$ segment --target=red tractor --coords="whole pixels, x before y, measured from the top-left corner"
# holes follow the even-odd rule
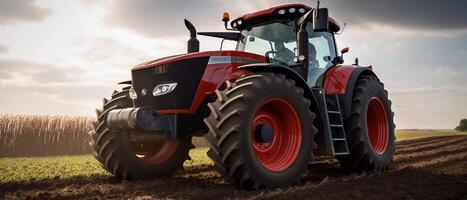
[[[198,32],[190,22],[184,21],[191,34],[187,54],[170,56],[140,64],[132,69],[132,80],[119,83],[125,85],[121,91],[114,91],[110,100],[104,99],[102,109],[96,110],[98,119],[91,134],[94,155],[102,164],[104,168],[119,179],[141,179],[171,176],[183,167],[183,163],[190,158],[188,154],[193,147],[191,140],[193,136],[204,136],[210,145],[208,155],[214,163],[214,167],[228,182],[245,189],[284,187],[298,183],[309,162],[317,155],[333,155],[338,159],[343,169],[349,172],[375,171],[380,172],[388,169],[394,152],[395,128],[388,92],[370,67],[343,64],[343,54],[349,50],[345,47],[338,56],[334,36],[340,29],[339,25],[329,16],[326,8],[313,8],[300,4],[287,4],[244,15],[232,21],[228,28],[229,14],[224,14],[223,19],[227,32]],[[199,52],[198,34],[237,42],[236,51],[217,51]]]

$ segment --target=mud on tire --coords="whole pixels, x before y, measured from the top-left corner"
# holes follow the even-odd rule
[[[348,172],[361,172],[365,171],[369,172],[373,171],[380,172],[387,170],[392,160],[394,149],[394,145],[395,137],[394,132],[395,126],[393,120],[394,115],[391,109],[391,102],[388,98],[388,94],[383,85],[377,77],[370,75],[362,75],[358,80],[353,92],[352,106],[351,111],[351,117],[344,122],[350,154],[345,156],[336,156],[339,160],[341,167]]]
[[[316,145],[313,138],[317,131],[313,124],[315,116],[310,109],[310,101],[303,96],[304,91],[295,85],[294,81],[286,78],[282,75],[267,73],[259,73],[246,76],[233,83],[227,81],[225,89],[216,90],[217,101],[207,104],[212,114],[203,120],[210,131],[204,136],[210,145],[208,155],[214,162],[216,170],[229,182],[240,188],[248,189],[283,187],[299,183],[301,174],[306,170],[306,165]],[[276,124],[273,134],[273,138],[267,142],[263,141],[259,142],[253,134],[257,134],[257,127],[263,128],[268,124],[260,120],[267,120],[268,115],[273,118],[271,124]],[[275,150],[267,150],[270,144],[270,149],[278,148],[282,154]],[[285,130],[290,129],[281,134],[279,130]],[[272,154],[263,155],[262,151]],[[266,118],[262,119],[263,113]],[[294,154],[286,152],[297,152]],[[278,107],[274,107],[277,103]],[[282,112],[283,116],[279,116]]]
[[[103,168],[119,179],[146,179],[165,176],[169,177],[174,175],[179,169],[183,168],[183,164],[185,160],[190,159],[188,155],[189,150],[194,147],[191,143],[191,137],[186,137],[178,140],[172,141],[170,148],[172,148],[170,157],[159,160],[163,162],[153,162],[149,159],[143,159],[137,156],[136,152],[141,152],[141,148],[135,148],[135,144],[128,141],[125,136],[126,133],[114,131],[108,128],[105,123],[106,114],[111,110],[132,107],[133,105],[128,93],[130,86],[124,88],[119,92],[114,90],[111,100],[103,99],[103,109],[96,109],[97,121],[93,123],[94,129],[89,132],[91,138],[90,145],[93,150],[93,156],[102,164]],[[161,145],[168,145],[163,142],[157,143],[144,143],[151,149],[161,148]],[[137,146],[144,145],[138,143]]]

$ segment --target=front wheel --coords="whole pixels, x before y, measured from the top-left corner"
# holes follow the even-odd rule
[[[158,141],[150,142],[141,142],[128,140],[126,131],[117,131],[109,129],[105,123],[105,119],[108,112],[114,109],[119,109],[132,107],[132,102],[129,96],[129,85],[119,92],[115,91],[110,101],[104,99],[103,109],[97,109],[97,121],[94,125],[94,129],[90,131],[91,140],[90,144],[93,150],[94,157],[102,164],[103,168],[118,178],[123,179],[146,179],[174,175],[178,170],[182,168],[185,160],[189,159],[188,152],[194,147],[191,143],[191,136],[175,140]]]
[[[205,136],[211,147],[207,155],[214,161],[216,170],[223,175],[225,179],[241,188],[248,189],[256,189],[260,187],[270,188],[275,187],[285,187],[299,182],[301,174],[305,169],[314,147],[313,135],[318,131],[313,125],[314,115],[310,110],[310,101],[303,96],[304,91],[295,85],[294,81],[277,74],[262,73],[249,75],[239,79],[234,83],[226,82],[226,89],[216,91],[217,98],[215,102],[208,104],[211,111],[210,117],[205,118],[205,123],[209,129],[209,133]]]
[[[350,118],[345,121],[345,126],[350,154],[345,156],[338,156],[341,165],[346,171],[351,172],[374,171],[379,172],[387,170],[392,160],[394,149],[394,145],[395,137],[394,132],[395,126],[393,120],[393,113],[391,109],[391,101],[389,100],[387,92],[377,77],[368,75],[364,75],[359,78],[354,90],[351,110],[352,114]]]

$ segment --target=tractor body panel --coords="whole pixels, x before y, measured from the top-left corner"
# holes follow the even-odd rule
[[[147,107],[161,114],[195,114],[207,96],[213,95],[215,90],[227,80],[232,80],[241,74],[237,69],[238,66],[251,63],[256,63],[265,62],[265,57],[251,53],[236,51],[210,51],[206,52],[193,53],[165,58],[141,64],[133,68],[132,73],[132,87],[139,96],[133,101],[135,107]],[[176,87],[172,92],[159,96],[153,96],[153,91],[158,84],[177,83]],[[141,94],[146,93],[146,95]]]
[[[339,66],[335,66],[328,69],[325,75],[325,78],[323,82],[323,87],[325,90],[326,94],[337,93],[335,94],[343,95],[345,94],[348,84],[348,82],[350,78],[352,73],[357,67],[358,66],[350,65],[337,65]]]
[[[198,86],[206,69],[209,57],[197,57],[185,59],[177,60],[163,64],[154,67],[144,68],[132,71],[133,88],[138,94],[138,98],[134,99],[134,105],[137,107],[145,106],[155,110],[182,109],[189,109],[193,101]],[[153,91],[157,85],[163,84],[166,83],[176,83],[177,85],[173,92],[158,96],[153,96]]]
[[[241,17],[243,19],[247,21],[249,21],[254,20],[258,18],[267,17],[274,14],[277,10],[286,8],[295,7],[302,7],[306,9],[307,11],[311,9],[311,8],[303,4],[283,4],[285,5],[281,5],[258,11],[251,13],[246,14]]]
[[[326,94],[336,94],[339,96],[339,100],[342,107],[343,113],[343,118],[346,119],[350,116],[352,103],[353,92],[357,79],[363,74],[370,74],[376,76],[370,68],[353,65],[337,65],[329,68],[325,74],[325,78],[323,82],[323,87]]]
[[[273,20],[281,20],[285,18],[293,19],[302,16],[306,12],[310,11],[312,8],[306,5],[302,4],[285,4],[281,5],[262,10],[251,13],[246,14],[232,21],[231,25],[236,24],[239,26],[231,26],[238,30],[242,30],[254,24],[262,23],[267,22]],[[298,9],[302,8],[306,11],[303,13],[295,12],[291,14],[286,12],[284,16],[280,15],[278,17],[277,12],[282,9],[286,10],[290,8],[294,8]],[[333,18],[329,17],[329,25],[330,29],[334,32],[339,32],[340,28],[339,24]],[[240,20],[244,22],[241,24],[236,23]]]

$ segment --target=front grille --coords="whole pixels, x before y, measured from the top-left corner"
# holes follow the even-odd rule
[[[188,109],[190,108],[195,95],[209,59],[209,57],[202,57],[176,61],[156,67],[134,70],[132,72],[133,87],[138,94],[138,98],[134,102],[135,106],[140,107],[146,107],[151,108],[156,111],[158,110],[181,109]],[[154,97],[152,94],[153,89],[159,84],[168,83],[173,83],[174,81],[178,84],[173,92],[160,96]],[[140,95],[143,89],[147,89],[147,94],[144,96]]]

